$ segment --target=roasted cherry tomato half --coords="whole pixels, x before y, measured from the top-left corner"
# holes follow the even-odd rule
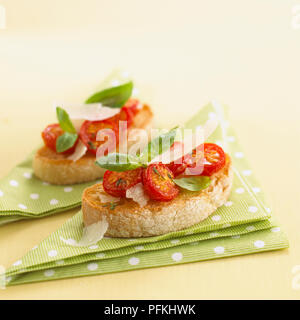
[[[137,114],[138,110],[139,100],[135,99],[132,99],[132,98],[128,100],[122,108],[126,108],[126,109],[130,110],[130,111],[134,117]]]
[[[127,128],[128,128],[132,125],[134,117],[137,114],[138,110],[139,101],[136,99],[129,99],[122,107],[119,114],[110,119],[113,121],[117,123],[120,121],[126,121],[127,123]]]
[[[188,165],[187,172],[188,173],[190,168],[194,170],[198,166],[204,169],[199,175],[204,176],[210,176],[221,169],[225,165],[226,159],[226,155],[221,147],[213,143],[204,143],[193,150],[192,157],[192,163]]]
[[[57,138],[63,134],[64,132],[59,125],[60,124],[53,124],[49,125],[43,130],[42,135],[43,140],[46,146],[52,150],[56,152],[56,142]],[[78,138],[76,142],[70,149],[60,153],[61,154],[69,154],[73,153],[76,147],[78,140]]]
[[[176,177],[184,173],[188,165],[186,158],[191,158],[191,156],[189,155],[186,156],[181,158],[181,159],[174,161],[169,164],[167,164],[167,166],[172,172],[174,176],[175,177]]]
[[[183,173],[186,169],[189,163],[191,163],[191,155],[188,154],[188,155],[183,156],[176,160],[171,162],[172,163],[167,164],[167,166],[172,172],[174,176],[175,177],[176,177]],[[171,152],[176,149],[179,150],[180,150],[181,154],[183,154],[184,148],[184,146],[182,142],[177,141],[171,146],[170,151]]]
[[[117,117],[117,124],[120,121],[126,121],[127,123],[127,128],[128,128],[132,125],[134,116],[129,108],[126,108],[122,107],[119,114],[115,117]]]
[[[103,178],[103,187],[106,192],[111,195],[115,197],[126,197],[126,190],[132,187],[138,183],[142,181],[142,168],[138,168],[138,169],[121,172],[109,171],[110,170],[105,171]]]
[[[174,176],[172,172],[166,165],[159,163],[154,163],[149,165],[146,169],[143,170],[143,176],[142,174],[144,188],[146,192],[152,200],[161,201],[169,201],[175,198],[179,194],[179,189],[173,181]]]
[[[108,139],[115,139],[115,144],[117,147],[119,137],[118,130],[118,126],[115,122],[108,119],[104,120],[98,121],[87,121],[89,120],[84,121],[80,129],[80,133],[79,134],[80,138],[84,144],[85,144],[89,151],[93,153],[94,154],[98,153],[97,152],[98,147],[102,145],[108,141]],[[97,141],[97,134],[99,130],[103,130],[104,129],[110,129],[112,130],[111,134],[114,134],[115,137],[106,136],[102,141]],[[107,150],[106,153],[104,154],[107,154]],[[114,143],[114,141],[111,142]]]

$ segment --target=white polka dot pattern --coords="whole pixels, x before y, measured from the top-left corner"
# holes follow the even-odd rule
[[[176,262],[178,262],[182,260],[183,258],[183,256],[181,252],[176,252],[172,254],[172,259]]]
[[[11,186],[16,187],[20,186],[19,185],[19,183],[15,180],[10,180],[10,182],[9,182]]]
[[[214,248],[214,252],[217,254],[223,254],[225,250],[224,247],[220,246]]]
[[[56,199],[51,199],[50,201],[50,205],[55,205],[59,203],[60,202]]]
[[[254,246],[258,248],[263,248],[265,245],[264,241],[260,240],[258,240],[254,242]]]
[[[133,265],[138,265],[140,263],[140,259],[135,257],[131,257],[128,261],[129,264],[135,266]]]
[[[52,277],[55,273],[55,271],[51,269],[44,271],[45,278],[46,277]]]
[[[256,213],[258,210],[259,209],[255,206],[249,206],[248,211],[252,213]]]
[[[98,264],[96,263],[90,263],[87,265],[87,269],[90,271],[94,271],[98,269]]]
[[[55,250],[52,250],[48,251],[48,256],[51,257],[56,257],[57,255],[57,251]]]
[[[213,215],[212,218],[213,221],[220,221],[221,219],[222,218],[218,215]]]

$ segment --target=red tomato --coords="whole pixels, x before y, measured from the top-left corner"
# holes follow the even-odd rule
[[[144,188],[147,193],[152,200],[161,201],[169,201],[175,198],[179,194],[179,189],[173,181],[174,176],[172,172],[166,165],[158,163],[153,163],[155,164],[150,164],[147,168],[143,170],[143,174],[142,176],[143,180]]]
[[[118,121],[126,121],[127,123],[127,128],[129,128],[132,124],[134,115],[133,115],[132,111],[128,108],[126,108],[122,107],[119,114],[116,116],[116,120],[118,124]]]
[[[169,164],[167,164],[167,166],[172,172],[174,176],[175,177],[179,176],[179,175],[184,173],[188,165],[188,162],[187,164],[186,159],[191,157],[192,156],[188,155],[184,157],[183,157],[179,160],[174,161]],[[179,163],[176,163],[177,162]]]
[[[132,98],[128,100],[122,108],[126,108],[130,110],[134,117],[138,111],[139,100],[135,99],[132,99]]]
[[[132,125],[134,116],[136,115],[138,111],[138,107],[139,101],[136,99],[129,99],[122,107],[119,114],[118,114],[110,119],[110,120],[114,121],[118,123],[118,121],[127,121],[127,128],[128,128]]]
[[[105,119],[107,120],[93,121],[87,121],[89,120],[84,121],[80,129],[80,133],[79,134],[80,138],[84,144],[85,144],[89,151],[96,155],[98,147],[107,142],[108,138],[107,136],[103,141],[97,141],[97,134],[99,130],[105,129],[109,129],[113,130],[115,137],[117,146],[119,137],[118,130],[118,126],[116,122],[109,120],[111,119]]]
[[[47,126],[43,131],[42,133],[42,137],[46,146],[52,150],[56,152],[56,142],[57,138],[63,134],[64,132],[59,125],[59,124],[55,123],[57,124],[52,124]],[[78,138],[73,147],[63,152],[60,153],[62,154],[72,154],[74,151],[76,147],[78,140]]]
[[[168,164],[167,163],[167,167],[173,172],[174,177],[176,177],[183,173],[186,169],[188,165],[188,163],[191,163],[191,155],[187,154],[189,155],[182,156],[181,158],[175,160]],[[175,149],[179,150],[181,149],[182,154],[184,150],[184,146],[182,142],[177,141],[171,146],[170,151],[171,152]]]
[[[192,169],[203,168],[203,171],[198,175],[205,176],[210,176],[221,169],[225,165],[226,159],[226,155],[221,147],[213,143],[204,143],[193,150],[192,157],[192,164],[189,164],[187,169],[188,173],[190,168]],[[204,152],[204,157],[203,155]]]
[[[142,168],[138,168],[138,169],[121,172],[109,171],[110,170],[105,171],[103,178],[103,187],[106,192],[111,195],[115,197],[126,197],[126,190],[132,187],[138,183],[142,181]]]

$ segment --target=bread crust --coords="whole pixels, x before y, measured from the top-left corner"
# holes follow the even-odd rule
[[[58,154],[45,146],[36,151],[33,161],[33,166],[34,174],[40,179],[46,182],[57,185],[63,185],[81,183],[95,180],[103,177],[105,169],[101,168],[95,164],[95,156],[89,153],[88,153],[78,160],[76,161],[69,160],[66,155]],[[135,129],[146,129],[149,134],[152,124],[153,114],[149,106],[143,104],[143,107],[137,114],[134,119],[132,127],[128,131]],[[129,141],[127,146],[130,146]]]
[[[106,220],[109,225],[108,229],[105,235],[111,237],[118,237],[122,238],[135,237],[145,237],[165,234],[171,232],[182,230],[200,222],[205,219],[219,207],[223,205],[228,199],[232,185],[233,177],[233,171],[230,157],[227,156],[226,164],[220,171],[211,176],[212,182],[208,188],[199,192],[193,192],[187,191],[181,192],[176,198],[169,202],[159,202],[150,200],[146,206],[142,208],[135,202],[130,199],[122,199],[113,210],[106,206],[100,201],[99,194],[104,191],[101,183],[92,186],[84,190],[82,198],[82,208],[84,225],[88,226],[101,220]]]

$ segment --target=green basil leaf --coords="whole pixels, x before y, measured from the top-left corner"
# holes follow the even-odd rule
[[[59,152],[63,152],[67,150],[72,147],[75,143],[78,137],[78,134],[76,133],[65,132],[65,133],[58,137],[56,141],[56,151]]]
[[[168,132],[161,135],[160,135],[149,142],[147,146],[143,151],[140,156],[140,162],[145,163],[149,162],[157,156],[163,153],[167,150],[173,145],[175,137],[176,137],[178,126],[172,129]]]
[[[108,170],[122,172],[122,171],[133,170],[137,168],[142,167],[143,165],[139,160],[138,158],[132,156],[127,154],[111,153],[106,156],[98,158],[96,161],[96,164],[103,168]]]
[[[65,110],[60,107],[56,107],[56,110],[57,118],[59,122],[60,127],[65,131],[71,133],[76,133],[76,130],[73,125],[70,119],[68,114]]]
[[[185,189],[192,191],[199,191],[205,189],[210,185],[211,181],[211,180],[209,177],[205,176],[199,176],[195,177],[188,177],[176,179],[172,179],[175,183],[176,184],[182,188]]]
[[[99,92],[96,93],[87,99],[85,103],[89,104],[90,103],[100,103],[104,105],[113,108],[121,108],[125,103],[131,96],[133,87],[133,82],[129,82],[122,85],[103,90]]]

